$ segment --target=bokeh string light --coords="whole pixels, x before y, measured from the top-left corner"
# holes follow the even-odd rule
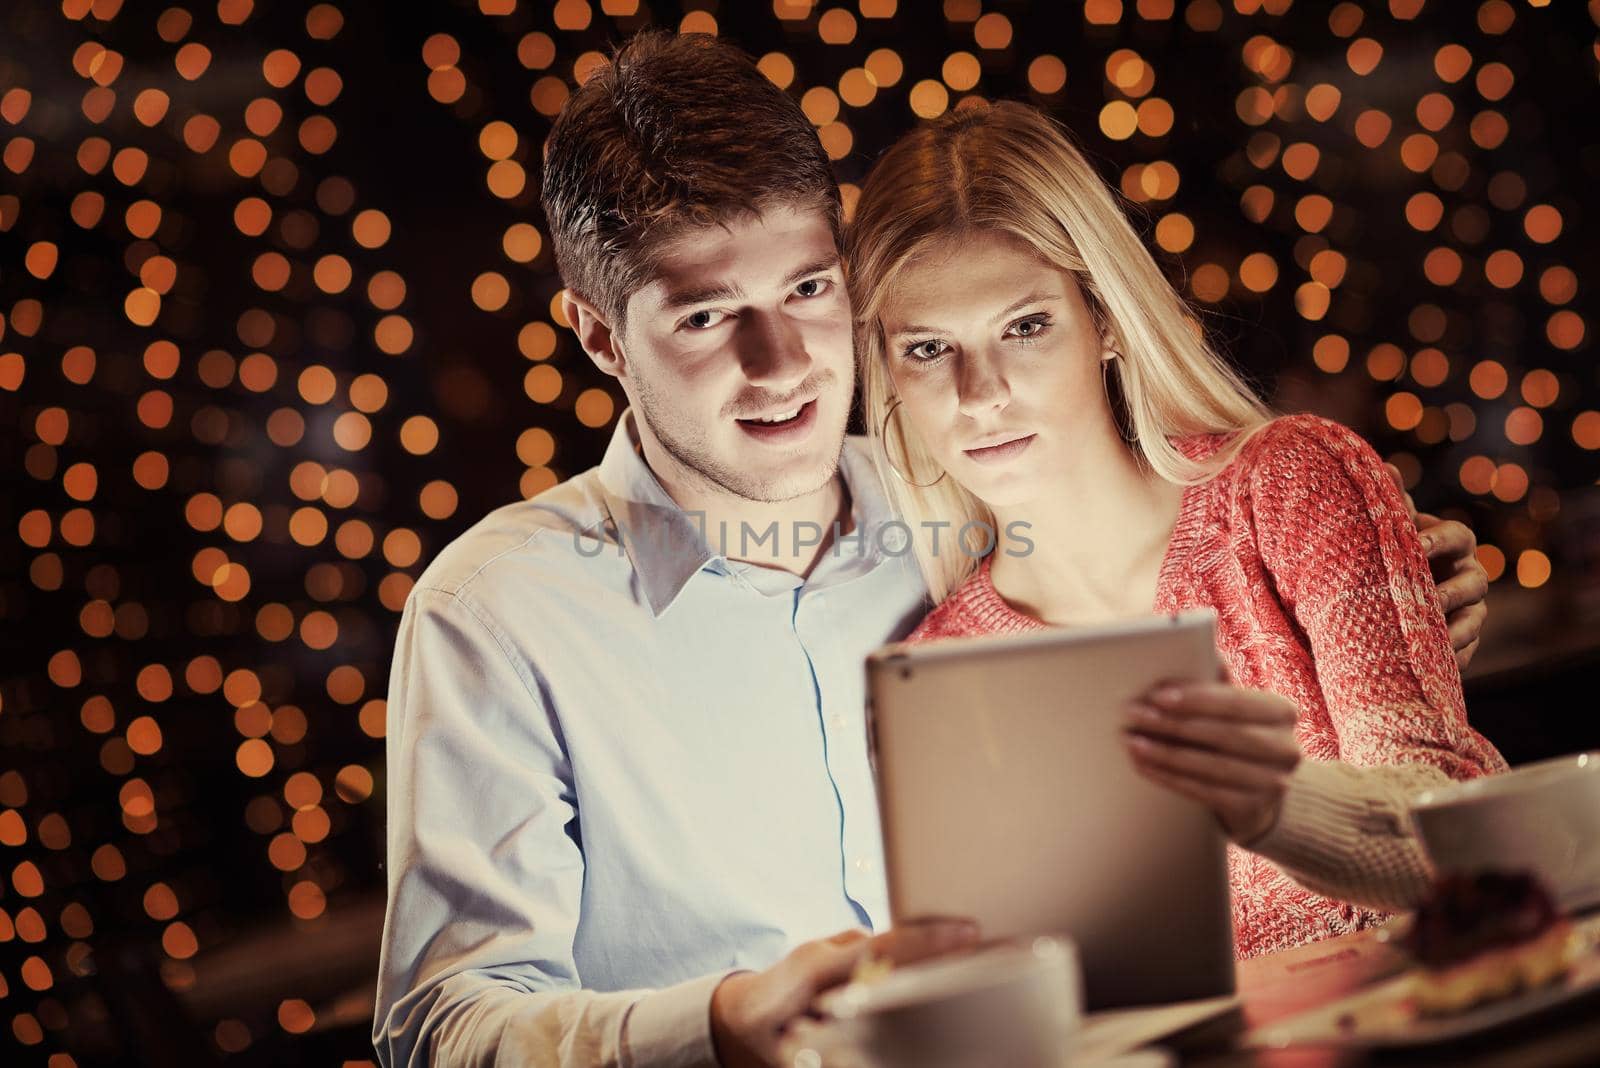
[[[0,285],[0,399],[16,450],[0,606],[12,638],[0,695],[1,1037],[54,1066],[133,1057],[142,1040],[128,990],[152,983],[185,1007],[197,1051],[243,1063],[311,1063],[315,1038],[345,1019],[343,1055],[360,1059],[363,1030],[325,989],[282,989],[261,1003],[195,1009],[206,962],[263,932],[324,932],[342,911],[380,894],[385,673],[397,615],[426,560],[478,515],[596,462],[622,400],[566,337],[537,185],[542,145],[553,117],[620,36],[647,25],[732,37],[800,104],[839,170],[847,210],[874,155],[910,124],[1005,97],[1033,101],[1066,121],[1123,197],[1171,276],[1246,367],[1286,405],[1333,414],[1371,435],[1430,507],[1471,520],[1497,583],[1594,589],[1600,561],[1592,530],[1600,408],[1594,353],[1597,224],[1582,192],[1600,177],[1600,146],[1586,117],[1600,104],[1600,3],[1245,0],[899,0],[648,3],[643,0],[444,0],[431,4],[39,1],[0,12]]]

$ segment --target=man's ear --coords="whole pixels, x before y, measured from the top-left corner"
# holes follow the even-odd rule
[[[562,311],[566,320],[572,327],[581,347],[601,371],[618,379],[625,377],[627,368],[624,354],[607,316],[603,315],[591,302],[569,290],[562,290]]]

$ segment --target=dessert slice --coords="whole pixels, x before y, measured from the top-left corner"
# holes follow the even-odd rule
[[[1532,873],[1487,872],[1470,875],[1452,875],[1441,878],[1417,913],[1406,944],[1419,965],[1412,988],[1419,1013],[1436,1016],[1462,1012],[1477,1005],[1551,983],[1566,974],[1576,951],[1572,922],[1559,911],[1548,891]]]

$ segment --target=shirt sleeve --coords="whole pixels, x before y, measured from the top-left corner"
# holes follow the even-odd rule
[[[708,1017],[711,995],[722,975],[711,975],[662,990],[594,991],[582,989],[573,953],[585,866],[576,831],[577,803],[558,728],[530,671],[489,619],[449,591],[418,587],[402,614],[388,696],[388,903],[382,942],[373,1042],[384,1068],[430,1065],[628,1066],[670,1068],[717,1065]]]
[[[1346,427],[1311,416],[1279,420],[1246,448],[1258,453],[1248,485],[1257,543],[1278,595],[1309,642],[1322,695],[1339,743],[1337,765],[1302,768],[1291,783],[1279,825],[1251,846],[1315,890],[1386,907],[1408,907],[1425,888],[1428,868],[1421,845],[1411,833],[1405,807],[1410,793],[1445,780],[1462,780],[1506,769],[1500,752],[1468,724],[1458,668],[1425,553],[1399,493],[1372,447]]]

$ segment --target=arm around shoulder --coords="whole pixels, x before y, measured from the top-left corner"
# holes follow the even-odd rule
[[[1282,602],[1308,639],[1327,710],[1338,737],[1341,759],[1357,766],[1427,763],[1457,780],[1505,769],[1504,760],[1491,744],[1468,725],[1459,672],[1425,554],[1400,495],[1371,446],[1349,429],[1318,417],[1298,416],[1277,420],[1249,444],[1248,492],[1257,545]]]

